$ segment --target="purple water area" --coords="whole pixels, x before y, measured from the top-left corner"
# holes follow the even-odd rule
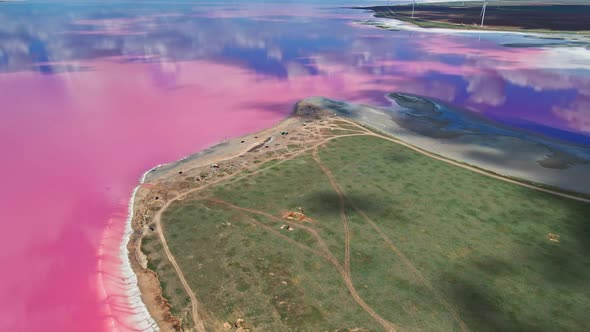
[[[268,127],[287,116],[296,100],[314,95],[379,105],[389,103],[383,95],[394,90],[435,98],[496,120],[568,140],[587,140],[590,132],[590,82],[588,52],[585,48],[503,47],[498,40],[467,35],[458,36],[402,31],[386,31],[353,22],[370,18],[370,13],[327,6],[317,2],[272,4],[268,2],[253,4],[215,2],[206,4],[184,3],[69,4],[29,3],[0,3],[0,150],[4,153],[0,169],[0,221],[0,264],[4,271],[0,288],[0,331],[129,331],[145,329],[150,322],[141,305],[132,296],[135,287],[122,254],[129,198],[142,173],[158,164],[172,161],[226,139]]]

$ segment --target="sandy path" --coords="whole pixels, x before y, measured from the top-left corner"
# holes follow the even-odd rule
[[[350,241],[350,236],[348,230],[348,223],[344,209],[345,200],[349,202],[354,209],[360,214],[365,221],[371,225],[374,230],[378,233],[395,254],[401,258],[404,263],[422,282],[431,292],[445,307],[461,327],[464,332],[469,330],[467,326],[461,319],[455,310],[423,275],[399,249],[380,228],[365,212],[360,209],[348,198],[329,168],[323,163],[319,157],[317,147],[313,151],[313,158],[323,171],[328,178],[334,190],[338,195],[340,203],[340,211],[345,229],[347,252],[349,252],[348,248]],[[360,126],[357,127],[361,128],[366,133],[373,136],[374,133]]]
[[[191,301],[191,309],[196,331],[199,332],[206,332],[203,322],[200,318],[198,308],[198,302],[194,293],[190,287],[180,268],[171,252],[169,248],[161,226],[161,216],[165,209],[169,207],[172,202],[176,201],[176,199],[167,202],[156,214],[154,218],[156,225],[157,232],[160,240],[162,244],[166,255],[169,260],[173,266],[185,290],[189,296]]]
[[[165,254],[171,263],[183,286],[191,301],[191,312],[195,326],[196,332],[204,332],[206,331],[198,310],[199,305],[195,294],[190,287],[183,273],[170,250],[164,234],[161,217],[164,212],[172,203],[183,199],[190,194],[204,189],[218,183],[227,181],[231,177],[235,181],[258,173],[294,158],[314,148],[318,145],[323,144],[327,141],[341,137],[358,136],[363,134],[350,134],[345,135],[334,136],[324,139],[308,148],[301,150],[287,158],[285,158],[276,164],[265,168],[259,169],[247,175],[240,177],[235,177],[239,172],[211,182],[199,187],[194,188],[185,192],[181,193],[167,201],[157,212],[154,217],[157,233],[164,249]],[[248,148],[233,150],[234,155],[224,155],[225,160],[238,156],[246,152]],[[277,157],[270,157],[260,162],[263,163],[275,159]],[[255,169],[256,165],[245,170]]]
[[[316,255],[325,259],[330,260],[330,257],[324,253],[303,244],[287,236],[273,228],[259,221],[252,217],[248,214],[241,210],[236,209],[232,206],[228,206],[227,202],[213,198],[203,198],[212,203],[223,205],[231,209],[237,210],[240,214],[240,215],[249,220],[249,223],[258,226],[275,235],[297,246],[302,249],[310,252]],[[296,225],[283,219],[283,223],[287,224],[293,227]]]
[[[440,156],[434,153],[423,150],[400,140],[373,132],[366,129],[362,126],[352,121],[341,118],[340,120],[364,129],[367,135],[381,138],[382,139],[399,144],[419,153],[440,161],[456,166],[473,171],[474,172],[500,180],[522,186],[528,188],[547,193],[583,202],[590,203],[590,199],[557,191],[552,189],[540,187],[532,184],[509,178],[499,175],[465,164]]]
[[[319,234],[314,230],[308,227],[298,224],[298,227],[302,228],[309,232],[318,242],[321,248],[325,251],[329,261],[337,268],[343,279],[348,289],[352,296],[359,305],[380,324],[384,327],[386,331],[397,332],[398,330],[396,325],[384,319],[380,316],[359,296],[347,271],[339,263],[337,259],[329,249]],[[282,221],[284,220],[266,212],[258,210],[241,207],[219,199],[213,198],[208,198],[208,200],[225,205],[231,208],[256,214],[262,215],[274,220]]]
[[[458,323],[463,331],[469,331],[467,325],[463,322],[458,314],[455,310],[436,289],[399,249],[397,247],[378,226],[374,221],[367,216],[365,212],[359,209],[352,201],[348,200],[356,211],[360,214],[365,221],[371,225],[387,244],[402,260],[407,267],[415,274],[416,274],[421,281],[444,306]]]
[[[333,189],[336,193],[338,197],[339,201],[339,211],[341,219],[343,225],[345,245],[344,256],[344,268],[349,278],[351,277],[350,268],[350,243],[351,237],[349,228],[349,224],[345,209],[345,204],[344,193],[343,193],[331,172],[320,160],[318,154],[318,149],[317,147],[313,149],[313,158],[317,164],[322,170],[327,177]]]
[[[319,146],[331,140],[343,137],[360,136],[374,136],[404,146],[424,155],[480,174],[528,188],[583,202],[590,203],[590,199],[569,194],[523,182],[495,174],[452,160],[440,156],[413,146],[400,140],[373,132],[353,121],[343,118],[337,120],[348,123],[360,129],[362,133],[339,135],[331,136],[316,143],[310,147],[297,152],[274,165],[257,170],[247,175],[237,176],[240,172],[210,182],[205,185],[184,192],[170,199],[156,214],[154,218],[158,234],[164,248],[166,255],[172,264],[184,287],[191,300],[192,314],[197,332],[205,331],[204,325],[199,315],[197,299],[170,250],[164,235],[161,219],[162,214],[173,202],[184,199],[188,195],[229,179],[235,181],[261,172],[276,165],[292,159],[310,150],[315,152]],[[307,231],[314,236],[330,261],[336,266],[343,277],[349,291],[357,303],[362,307],[388,331],[397,331],[394,324],[385,320],[372,310],[360,297],[356,291],[350,278],[349,249],[350,233],[348,227],[348,221],[342,201],[345,197],[335,180],[328,169],[323,167],[320,160],[320,166],[329,179],[341,201],[341,213],[345,234],[345,261],[344,268],[340,265],[316,231],[307,227]],[[468,327],[462,322],[454,310],[438,293],[411,263],[407,258],[403,261],[426,283],[428,287],[443,303],[459,323],[464,331]],[[363,211],[356,209],[359,213],[381,235],[386,243],[401,257],[405,258],[401,252]],[[232,159],[248,150],[240,149],[224,156],[223,160]],[[262,213],[269,217],[278,218],[260,211],[248,211],[252,213]],[[271,157],[261,162],[269,161],[277,158]],[[255,165],[245,170],[256,169]],[[238,209],[244,210],[242,207],[232,206]],[[317,153],[313,153],[314,159],[317,157]]]

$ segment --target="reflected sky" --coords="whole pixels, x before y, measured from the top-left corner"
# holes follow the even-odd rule
[[[574,140],[587,139],[550,129],[564,130],[587,136],[590,131],[590,121],[587,109],[590,93],[590,52],[582,47],[506,47],[499,45],[508,39],[514,44],[514,37],[483,39],[479,36],[443,36],[411,31],[383,31],[376,28],[363,26],[353,22],[369,17],[369,13],[341,8],[346,2],[327,5],[315,2],[284,5],[269,3],[212,2],[201,4],[189,3],[138,5],[132,3],[103,5],[53,4],[3,4],[0,15],[0,72],[35,71],[46,75],[69,71],[93,70],[91,60],[116,57],[121,62],[171,62],[203,60],[239,67],[259,75],[287,81],[297,76],[332,76],[347,71],[362,79],[372,89],[348,87],[352,95],[341,97],[364,100],[379,104],[385,102],[383,96],[386,92],[399,90],[434,97],[511,124]],[[175,83],[169,72],[161,72],[162,82],[169,88]],[[539,42],[530,37],[517,36],[519,44]]]
[[[0,193],[0,220],[11,220],[0,234],[0,265],[13,268],[0,285],[0,297],[13,299],[0,304],[0,331],[138,331],[133,309],[126,306],[117,252],[122,236],[128,199],[140,175],[152,166],[181,158],[224,139],[267,128],[288,115],[295,101],[315,95],[355,102],[389,105],[385,95],[395,90],[433,98],[501,122],[571,142],[590,144],[590,50],[581,47],[539,46],[540,40],[529,36],[432,34],[418,31],[387,31],[359,23],[371,17],[367,12],[342,8],[352,2],[303,1],[213,2],[92,3],[0,3],[0,147],[4,157],[0,167],[0,181],[6,189]],[[96,268],[101,258],[105,264],[113,268]],[[509,47],[504,43],[529,47]]]

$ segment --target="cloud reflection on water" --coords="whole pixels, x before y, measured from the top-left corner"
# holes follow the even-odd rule
[[[222,4],[197,6],[185,4],[165,9],[148,7],[133,11],[125,5],[113,5],[100,9],[45,5],[44,11],[28,11],[17,6],[0,14],[0,72],[34,70],[48,74],[66,71],[89,70],[80,61],[110,57],[132,58],[136,61],[161,61],[165,62],[203,60],[236,65],[263,75],[287,79],[305,75],[335,75],[338,70],[347,70],[367,79],[398,83],[372,90],[372,101],[379,104],[385,102],[376,91],[388,92],[395,89],[442,99],[500,120],[517,119],[587,134],[590,129],[578,123],[590,117],[590,111],[580,106],[590,94],[590,52],[583,48],[504,47],[488,40],[478,40],[472,37],[432,35],[413,31],[386,31],[351,23],[352,19],[369,15],[358,11],[311,6],[307,4],[286,6],[268,5],[263,6],[241,5],[230,7]],[[441,90],[426,89],[433,81],[448,87]]]
[[[27,306],[37,301],[35,284],[45,288],[43,276],[61,271],[72,278],[65,281],[83,291],[88,289],[87,275],[94,265],[85,265],[76,275],[64,270],[64,262],[81,264],[92,255],[100,236],[95,233],[112,214],[118,222],[125,211],[125,202],[140,173],[155,164],[180,157],[230,136],[271,125],[287,114],[296,100],[314,95],[375,104],[389,103],[383,96],[390,91],[402,91],[440,99],[502,121],[539,124],[535,130],[566,138],[555,128],[588,134],[590,83],[586,49],[510,48],[468,36],[446,36],[404,31],[394,32],[349,23],[352,18],[369,15],[358,11],[318,8],[308,5],[255,7],[246,5],[230,11],[224,4],[135,6],[122,4],[98,5],[23,4],[6,5],[0,13],[0,109],[0,144],[6,159],[0,172],[1,182],[10,190],[2,194],[1,220],[19,220],[4,228],[2,236],[14,242],[1,258],[4,265],[16,269],[0,286],[0,294],[10,294],[14,315],[0,321],[0,328],[44,323],[48,318],[67,320],[78,303],[76,298],[60,299],[60,287],[43,289],[45,310],[55,307],[55,313],[39,309],[28,323],[23,319]],[[46,256],[38,254],[67,238],[74,242],[58,255]],[[23,253],[38,253],[24,262]],[[93,318],[83,317],[82,327]],[[51,278],[48,282],[57,283],[61,278]],[[566,137],[578,141],[577,135]]]

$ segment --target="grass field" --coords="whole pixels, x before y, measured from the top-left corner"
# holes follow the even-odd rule
[[[375,136],[354,136],[334,139],[319,148],[283,162],[272,161],[258,165],[264,171],[221,183],[172,203],[163,216],[163,228],[170,249],[197,298],[207,330],[220,330],[221,324],[243,318],[247,328],[259,331],[358,331],[397,330],[448,331],[466,329],[477,331],[540,331],[585,330],[586,313],[590,308],[590,223],[590,205],[525,188],[444,163]],[[164,293],[177,313],[186,312],[187,300],[169,264],[159,259],[150,263],[164,284]],[[299,207],[312,221],[304,222],[281,220],[283,211],[297,211]],[[147,251],[157,252],[158,242],[151,239],[146,246]],[[550,241],[549,234],[559,235],[558,242]],[[281,225],[290,225],[293,230],[281,229]]]

